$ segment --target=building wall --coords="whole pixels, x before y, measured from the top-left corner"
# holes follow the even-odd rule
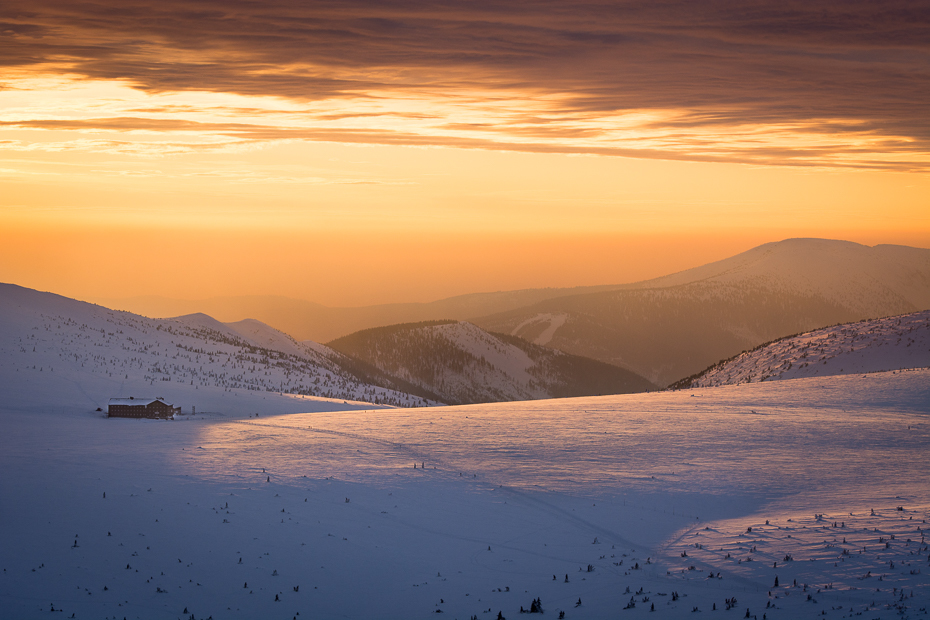
[[[166,418],[170,417],[174,414],[175,410],[172,406],[164,403],[154,402],[147,406],[143,405],[108,405],[108,416],[113,417],[144,418]]]

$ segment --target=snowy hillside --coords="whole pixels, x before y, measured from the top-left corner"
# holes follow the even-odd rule
[[[891,245],[870,247],[848,242],[817,239],[791,239],[763,245],[728,259],[669,276],[632,285],[620,290],[550,299],[521,309],[473,320],[483,329],[515,335],[536,343],[627,368],[662,386],[696,373],[714,363],[777,338],[834,324],[930,309],[930,250]]]
[[[836,375],[930,367],[930,310],[910,314],[833,326],[775,341],[716,364],[695,378],[683,380],[678,387],[706,387],[782,379]]]
[[[302,347],[289,336],[255,319],[246,319],[241,321],[225,324],[242,338],[251,344],[264,348],[279,351],[290,355],[301,356],[307,353],[306,347]]]
[[[365,330],[328,343],[330,347],[378,368],[386,373],[423,388],[444,402],[457,404],[538,399],[557,397],[648,391],[657,387],[633,373],[610,365],[532,344],[518,338],[489,333],[468,322],[445,321],[408,324]]]
[[[73,407],[92,410],[105,406],[110,397],[163,397],[186,412],[220,412],[229,415],[244,415],[263,410],[267,412],[303,411],[364,406],[375,403],[397,406],[415,406],[425,404],[422,398],[370,385],[319,352],[257,322],[246,321],[228,326],[202,314],[169,319],[154,320],[4,283],[0,287],[0,382],[5,400],[12,405],[34,409]],[[350,405],[342,401],[367,401]]]
[[[0,617],[12,620],[43,618],[189,619],[330,618],[407,620],[525,618],[580,620],[713,618],[897,620],[926,618],[930,602],[930,483],[925,462],[930,446],[930,369],[814,378],[668,392],[433,408],[322,412],[242,419],[193,419],[172,423],[18,409],[0,398]],[[536,602],[545,614],[523,616]],[[46,369],[44,387],[56,386]]]

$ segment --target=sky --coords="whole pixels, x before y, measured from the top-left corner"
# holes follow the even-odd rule
[[[93,1],[13,0],[0,4],[0,280],[85,299],[152,295],[188,299],[225,295],[275,294],[338,305],[432,300],[469,292],[630,282],[681,270],[788,237],[820,237],[930,247],[930,12],[926,2],[740,2],[636,1],[510,2],[158,0]]]

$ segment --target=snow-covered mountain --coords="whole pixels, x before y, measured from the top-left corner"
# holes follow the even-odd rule
[[[629,371],[604,363],[533,344],[517,337],[489,333],[468,322],[450,321],[424,322],[364,330],[329,343],[329,347],[373,366],[388,374],[421,388],[438,400],[452,404],[540,399],[558,397],[640,392],[657,389],[655,385]]]
[[[490,331],[509,333],[540,344],[625,367],[662,386],[692,374],[715,362],[773,339],[834,324],[930,309],[930,249],[883,245],[871,247],[849,242],[814,239],[791,239],[763,245],[725,260],[614,291],[559,297],[516,310],[472,320],[479,326]]]
[[[930,310],[910,314],[838,325],[776,340],[714,365],[695,377],[683,380],[674,387],[709,387],[785,379],[899,370],[930,367]]]
[[[254,320],[227,325],[203,314],[155,320],[9,284],[0,284],[0,382],[5,400],[27,408],[103,408],[110,397],[163,397],[188,413],[192,410],[233,414],[262,410],[276,412],[368,407],[371,403],[398,406],[427,405],[423,398],[371,384],[339,363],[343,356],[320,345],[299,344],[286,335]]]

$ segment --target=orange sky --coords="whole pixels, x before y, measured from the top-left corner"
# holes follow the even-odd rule
[[[930,247],[930,131],[926,120],[928,44],[922,19],[907,3],[822,3],[755,5],[738,13],[724,5],[680,3],[657,10],[653,3],[475,3],[443,9],[431,4],[267,2],[257,14],[252,4],[229,2],[126,2],[118,12],[106,4],[41,1],[0,7],[2,72],[0,95],[0,280],[83,298],[154,294],[182,298],[245,294],[279,294],[337,305],[426,300],[483,290],[616,283],[652,277],[728,256],[764,242],[801,235]]]

